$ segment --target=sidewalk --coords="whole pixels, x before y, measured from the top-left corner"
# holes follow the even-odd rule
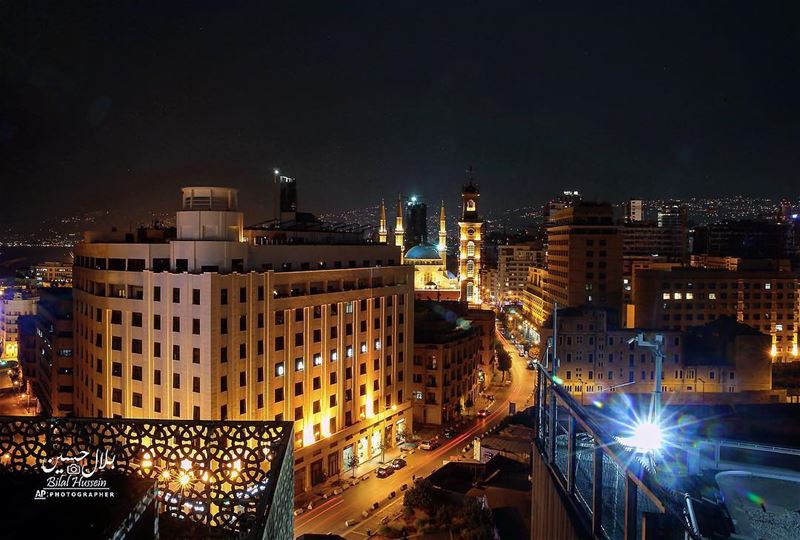
[[[403,457],[414,451],[401,450],[399,446],[385,451],[385,460],[381,461],[381,454],[356,467],[355,476],[352,469],[343,470],[335,478],[330,478],[324,483],[316,485],[310,490],[295,497],[295,509],[309,509],[309,504],[313,508],[318,502],[334,496],[368,478],[382,464],[391,462],[394,458]]]

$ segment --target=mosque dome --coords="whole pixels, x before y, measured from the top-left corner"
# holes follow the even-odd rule
[[[407,251],[405,255],[405,259],[420,260],[424,260],[441,259],[441,255],[436,247],[430,244],[420,244],[415,246],[414,246]]]

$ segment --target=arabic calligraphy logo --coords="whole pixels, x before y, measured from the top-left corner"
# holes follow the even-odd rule
[[[95,450],[93,457],[89,451],[83,451],[74,456],[64,455],[55,456],[44,460],[41,467],[43,472],[50,475],[46,481],[46,487],[37,491],[34,499],[41,500],[51,497],[113,497],[114,495],[103,478],[94,478],[98,473],[108,469],[112,469],[117,457],[109,455],[107,448],[105,451]]]

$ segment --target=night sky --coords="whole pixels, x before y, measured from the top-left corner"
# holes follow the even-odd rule
[[[487,205],[500,208],[539,203],[565,188],[578,188],[591,197],[614,201],[629,197],[745,194],[771,196],[796,195],[800,189],[800,60],[800,3],[744,2],[635,2],[624,8],[601,3],[421,2],[249,2],[42,2],[19,0],[0,2],[0,177],[4,199],[2,219],[28,224],[47,214],[99,209],[176,209],[181,185],[228,184],[242,189],[248,223],[267,216],[267,182],[275,165],[298,179],[301,209],[316,212],[363,207],[401,191],[419,193],[435,205],[440,197],[455,205],[466,165],[473,164]]]

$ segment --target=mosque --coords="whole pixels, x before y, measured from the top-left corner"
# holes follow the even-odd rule
[[[458,276],[447,269],[447,236],[444,201],[440,204],[438,244],[428,243],[426,205],[413,196],[404,203],[402,197],[398,197],[395,224],[392,242],[401,249],[401,262],[415,267],[414,280],[415,294],[418,299],[463,301],[469,304],[480,304],[479,290],[480,270],[481,220],[477,211],[479,192],[478,186],[474,183],[470,169],[467,182],[462,188],[462,215],[459,224],[459,235]],[[389,243],[389,231],[387,224],[385,203],[381,200],[378,238],[380,243]]]

